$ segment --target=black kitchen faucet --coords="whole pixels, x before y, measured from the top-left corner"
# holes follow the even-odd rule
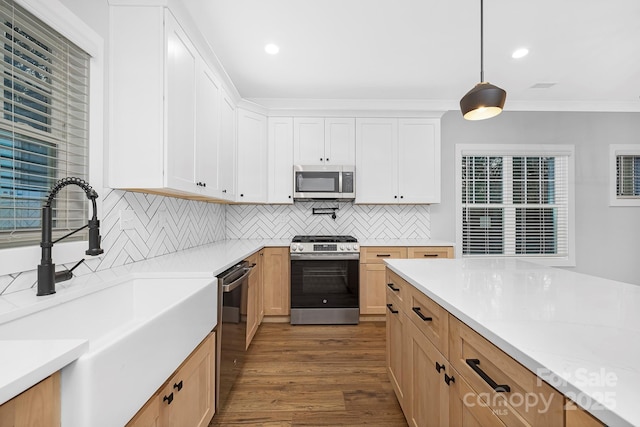
[[[49,295],[55,293],[55,283],[73,278],[72,271],[75,267],[70,270],[66,270],[56,273],[55,270],[55,265],[52,260],[52,248],[54,244],[72,235],[85,228],[89,227],[89,247],[85,255],[95,256],[104,253],[100,246],[101,237],[99,231],[99,221],[97,218],[97,211],[96,200],[99,196],[94,189],[85,181],[76,177],[69,177],[58,180],[51,190],[46,202],[42,208],[42,239],[40,245],[42,249],[41,263],[38,265],[37,274],[37,296]],[[79,228],[52,242],[52,209],[51,205],[54,198],[61,189],[72,184],[81,187],[84,191],[88,199],[92,200],[93,215],[86,225]],[[76,266],[80,264],[83,260],[81,260]]]

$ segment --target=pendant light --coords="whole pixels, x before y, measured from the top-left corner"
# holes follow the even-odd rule
[[[480,14],[481,19],[480,32],[480,69],[480,82],[466,94],[460,101],[460,107],[464,118],[468,120],[481,120],[493,117],[501,113],[506,99],[506,91],[496,86],[484,81],[483,60],[483,0],[480,0],[481,9]]]

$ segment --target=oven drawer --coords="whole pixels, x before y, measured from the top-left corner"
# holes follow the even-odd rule
[[[361,247],[360,256],[360,262],[368,264],[384,264],[384,259],[397,258],[407,258],[407,247]]]
[[[506,425],[561,426],[564,419],[563,412],[563,396],[525,367],[455,317],[450,314],[449,318],[450,338],[450,362],[459,373],[480,396],[484,396],[487,404],[500,418]]]

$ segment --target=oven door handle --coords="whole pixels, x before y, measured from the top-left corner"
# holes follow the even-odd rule
[[[294,253],[290,254],[291,261],[300,260],[324,261],[327,260],[359,260],[359,253],[353,253],[331,254],[320,254],[316,253],[312,254]]]
[[[237,287],[241,285],[242,281],[246,279],[251,272],[255,266],[255,263],[254,265],[247,267],[243,268],[244,272],[240,277],[228,284],[224,284],[222,287],[223,292],[225,293],[230,292],[237,288]]]

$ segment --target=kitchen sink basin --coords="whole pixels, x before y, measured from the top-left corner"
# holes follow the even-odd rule
[[[74,362],[61,370],[61,386],[62,424],[66,427],[106,426],[124,425],[214,327],[216,322],[217,288],[214,278],[167,278],[133,277],[97,291],[71,299],[62,292],[49,298],[63,298],[64,302],[0,325],[0,339],[42,340],[53,339],[87,339],[90,349]]]

